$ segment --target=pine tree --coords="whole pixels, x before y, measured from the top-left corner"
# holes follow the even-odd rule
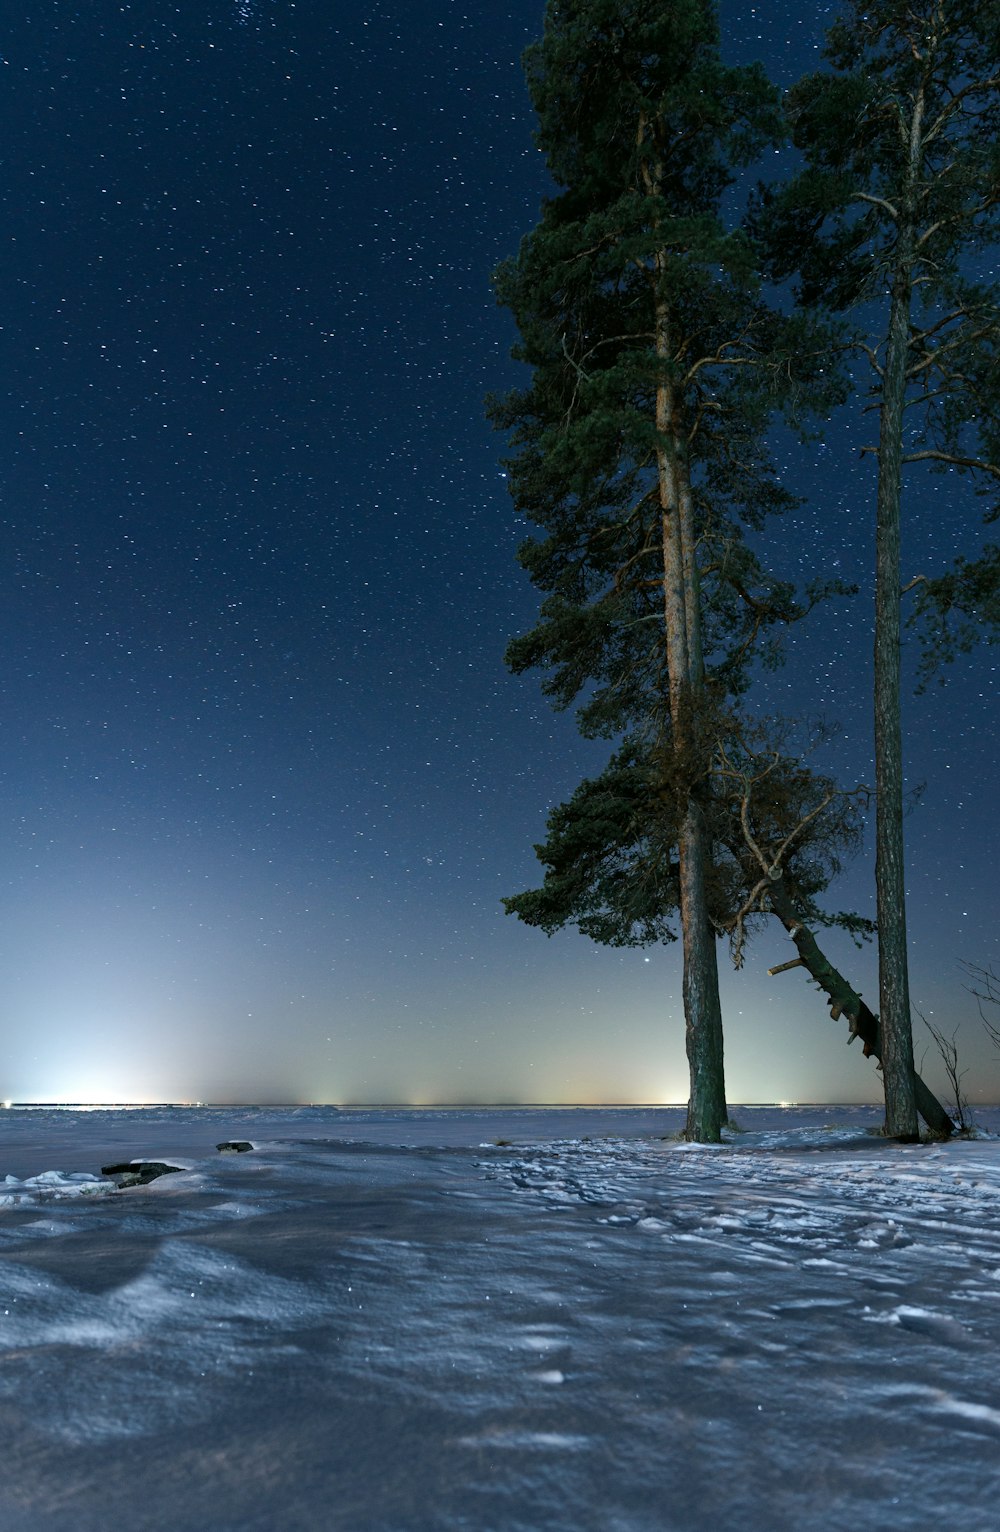
[[[1000,7],[995,0],[848,0],[826,39],[828,70],[805,77],[788,93],[788,117],[805,166],[789,186],[770,197],[759,227],[768,233],[776,275],[798,271],[800,300],[852,313],[860,329],[859,344],[870,366],[869,406],[879,414],[878,442],[865,449],[877,457],[874,686],[876,773],[876,864],[881,1030],[888,1133],[910,1139],[917,1133],[906,939],[903,830],[903,775],[900,706],[900,549],[903,464],[924,462],[992,484],[1000,477],[998,345],[1000,318],[994,287],[983,279],[984,255],[995,247],[1000,211]],[[971,590],[997,598],[997,551],[988,549],[980,560],[920,592],[923,609],[958,610]]]
[[[510,434],[509,482],[515,504],[544,534],[525,545],[520,558],[544,596],[539,625],[509,646],[513,669],[542,668],[544,689],[558,707],[578,702],[582,732],[616,739],[633,730],[656,767],[664,856],[675,846],[675,889],[683,942],[685,1027],[691,1082],[687,1135],[716,1142],[727,1117],[716,948],[708,891],[713,869],[709,763],[726,701],[746,687],[750,660],[798,610],[789,586],[768,582],[741,531],[789,505],[761,445],[769,411],[768,388],[780,371],[789,400],[818,383],[808,375],[810,354],[760,302],[753,248],[743,233],[725,228],[718,207],[738,167],[751,161],[778,130],[775,94],[758,67],[732,70],[721,65],[714,5],[702,0],[549,0],[543,39],[526,53],[526,74],[539,121],[538,141],[558,190],[543,206],[541,221],[497,276],[498,299],[512,310],[522,338],[515,355],[531,368],[531,383],[493,406],[494,423]],[[526,916],[517,898],[507,906]]]
[[[841,928],[858,941],[873,935],[873,923],[851,912],[826,910],[820,899],[861,839],[863,792],[844,793],[834,782],[789,753],[787,732],[758,724],[750,731],[731,720],[730,733],[716,744],[710,809],[714,859],[708,892],[711,920],[717,930],[729,932],[734,959],[740,966],[747,935],[766,917],[777,917],[794,941],[798,957],[769,971],[803,967],[829,1000],[833,1020],[846,1019],[850,1042],[860,1037],[864,1057],[882,1061],[878,1019],[821,949],[813,927]],[[550,934],[571,924],[597,942],[623,948],[675,940],[674,919],[679,903],[676,827],[671,800],[662,793],[662,772],[647,741],[625,740],[600,776],[583,781],[569,800],[550,812],[547,839],[534,849],[545,870],[542,886],[503,901],[509,912]],[[956,1126],[918,1073],[914,1080],[918,1109],[932,1132],[947,1138]]]

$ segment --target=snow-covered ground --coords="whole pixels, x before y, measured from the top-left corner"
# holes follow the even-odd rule
[[[323,1110],[0,1111],[0,1527],[5,1532],[550,1532],[790,1532],[954,1526],[974,1532],[1000,1527],[1000,1138],[904,1148],[872,1137],[876,1108],[737,1109],[744,1131],[714,1150],[669,1140],[683,1114],[649,1109],[338,1112]],[[135,1157],[190,1167],[126,1191],[99,1177],[100,1165]],[[216,1142],[250,1139],[253,1153],[218,1154]],[[979,1112],[982,1127],[1000,1132],[1000,1111]]]

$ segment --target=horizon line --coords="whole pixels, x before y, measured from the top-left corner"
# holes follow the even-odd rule
[[[671,1111],[688,1109],[688,1101],[526,1101],[522,1100],[468,1101],[291,1101],[243,1100],[224,1101],[182,1100],[171,1101],[77,1100],[62,1098],[55,1100],[2,1100],[0,1110],[57,1109],[81,1109],[138,1110],[156,1108],[184,1110],[310,1110],[364,1111],[493,1110],[640,1110]],[[859,1107],[878,1107],[884,1104],[881,1100],[785,1100],[732,1101],[729,1106],[736,1109],[842,1106]]]

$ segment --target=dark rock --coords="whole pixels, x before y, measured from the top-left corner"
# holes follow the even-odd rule
[[[101,1167],[101,1174],[115,1179],[120,1188],[138,1185],[145,1185],[163,1175],[181,1172],[185,1167],[174,1165],[164,1162],[134,1160],[129,1162]]]
[[[237,1141],[227,1141],[217,1144],[217,1150],[221,1153],[244,1153],[252,1151],[255,1146],[249,1141]]]

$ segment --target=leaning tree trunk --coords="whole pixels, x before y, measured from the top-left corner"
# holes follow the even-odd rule
[[[814,934],[799,919],[794,902],[782,878],[769,884],[768,895],[772,909],[792,937],[799,955],[793,963],[780,965],[769,972],[775,973],[797,965],[802,965],[830,999],[833,1019],[845,1016],[850,1030],[849,1043],[860,1036],[865,1057],[873,1057],[880,1061],[884,1072],[884,1039],[879,1021],[845,978],[829,961],[818,946]],[[955,1131],[955,1123],[917,1072],[912,1070],[912,1092],[917,1109],[932,1132],[947,1137]]]

